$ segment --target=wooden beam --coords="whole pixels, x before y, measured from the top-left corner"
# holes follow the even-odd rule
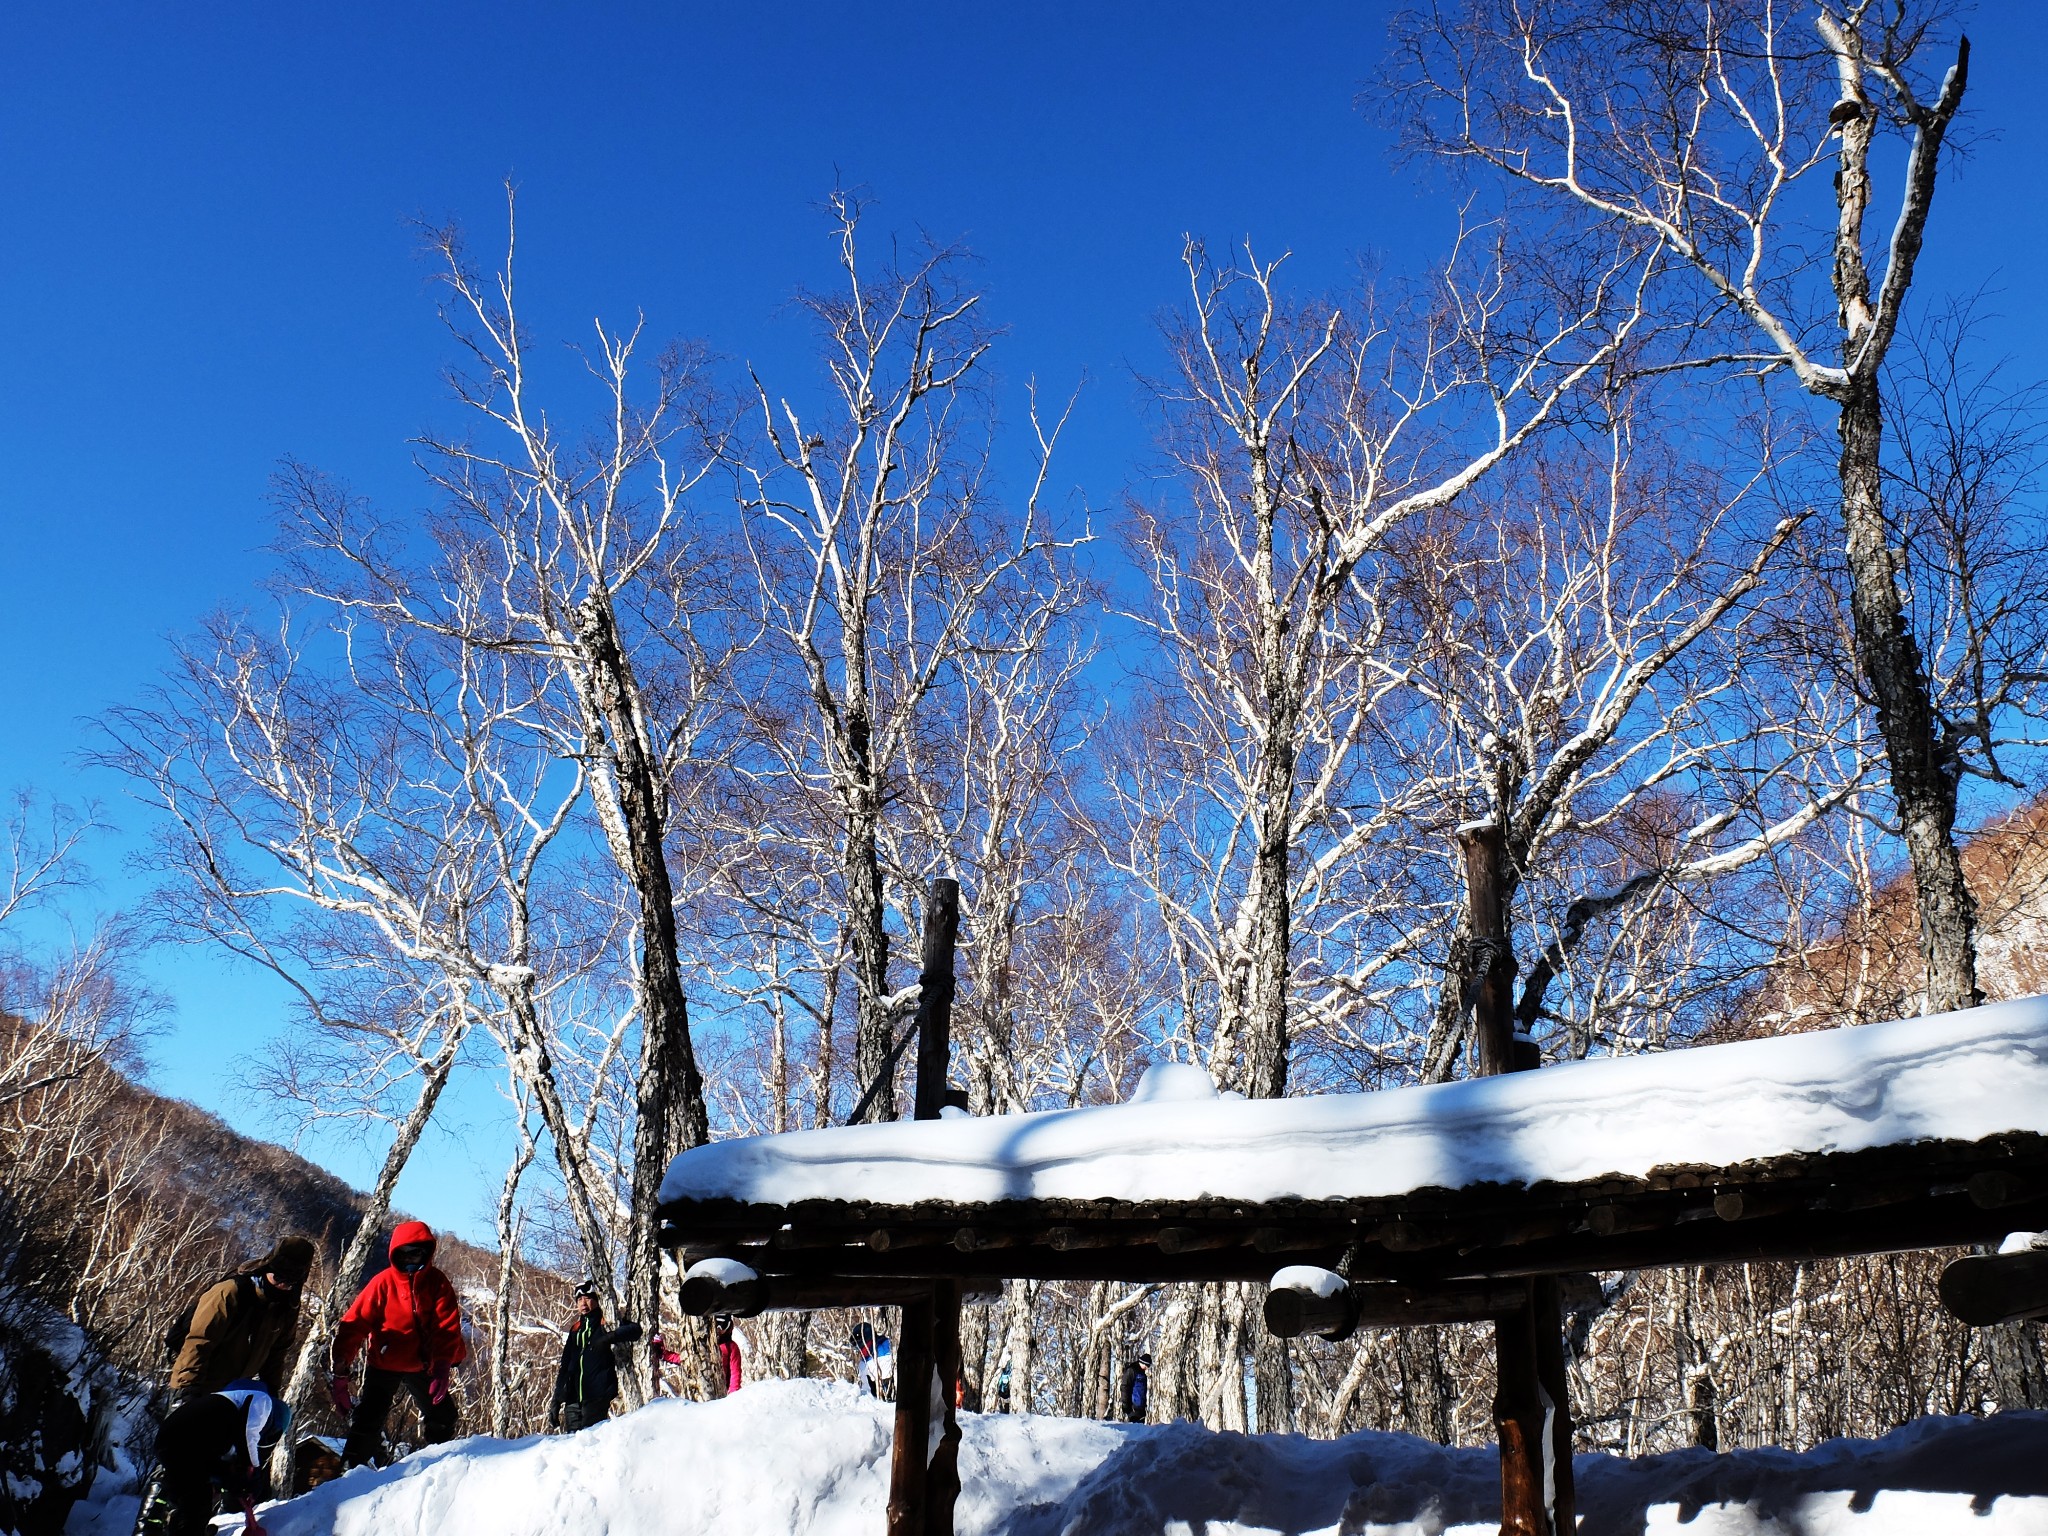
[[[1125,1235],[1106,1231],[1092,1231],[1072,1226],[1055,1226],[1046,1233],[1047,1244],[1055,1251],[1063,1253],[1077,1250],[1115,1246],[1130,1241]]]
[[[2030,1249],[2014,1253],[1965,1257],[1948,1264],[1940,1277],[1939,1292],[1945,1309],[1971,1327],[1984,1327],[2048,1317],[2048,1250]]]
[[[1713,1213],[1723,1221],[1735,1222],[1779,1215],[1802,1209],[1807,1203],[1803,1195],[1796,1191],[1742,1190],[1728,1190],[1717,1194],[1713,1202]]]
[[[1666,1224],[1602,1236],[1587,1230],[1510,1243],[1460,1243],[1399,1254],[1355,1239],[1355,1231],[1335,1221],[1304,1224],[1301,1247],[1288,1250],[1290,1257],[1344,1272],[1354,1281],[1377,1280],[1419,1286],[1459,1279],[1779,1260],[1803,1263],[1857,1255],[1996,1243],[2012,1230],[2048,1229],[2048,1200],[1984,1212],[1958,1189],[1889,1206],[1835,1211],[1793,1210],[1731,1222],[1713,1219]],[[1013,1245],[964,1254],[951,1246],[952,1225],[902,1229],[940,1232],[939,1242],[874,1251],[865,1244],[874,1216],[865,1210],[840,1233],[845,1243],[820,1242],[798,1248],[730,1246],[689,1250],[735,1257],[763,1272],[852,1281],[861,1277],[1017,1279],[1134,1282],[1267,1281],[1274,1269],[1273,1258],[1249,1244],[1166,1255],[1153,1242],[1159,1229],[1132,1220],[1062,1228],[1035,1221],[1012,1223]],[[1231,1217],[1228,1230],[1245,1233],[1241,1219]]]
[[[1321,1296],[1310,1291],[1279,1287],[1268,1290],[1263,1309],[1267,1329],[1277,1337],[1292,1338],[1309,1334],[1340,1340],[1360,1328],[1389,1328],[1489,1321],[1526,1304],[1527,1282],[1478,1280],[1414,1287],[1378,1283],[1348,1284],[1335,1295]]]
[[[1507,860],[1504,830],[1497,819],[1467,825],[1457,831],[1463,853],[1468,900],[1469,968],[1461,980],[1465,1004],[1472,1012],[1477,1076],[1509,1073],[1528,1065],[1516,1048],[1512,989],[1516,972],[1507,920]]]
[[[748,1318],[768,1312],[819,1310],[823,1308],[894,1305],[931,1294],[934,1282],[923,1278],[822,1276],[802,1277],[769,1274],[732,1287],[703,1276],[686,1276],[679,1290],[679,1308],[687,1316],[708,1316],[720,1312]]]
[[[1975,1174],[1967,1180],[1966,1191],[1973,1204],[1984,1210],[1993,1210],[2040,1199],[2048,1193],[2048,1181],[2037,1175],[2027,1176],[2004,1170],[1987,1170]]]

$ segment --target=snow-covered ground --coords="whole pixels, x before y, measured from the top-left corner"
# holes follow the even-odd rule
[[[418,1453],[385,1472],[361,1471],[262,1515],[271,1536],[555,1536],[881,1536],[891,1429],[889,1410],[840,1383],[768,1381],[714,1404],[665,1401],[576,1436],[503,1442],[478,1437]],[[1406,1436],[1360,1433],[1335,1442],[1213,1433],[1189,1426],[1130,1427],[1047,1416],[965,1415],[959,1536],[1406,1536],[1496,1529],[1498,1470],[1492,1450],[1448,1450]],[[2013,1413],[1988,1420],[1927,1419],[1876,1442],[1834,1442],[1811,1453],[1690,1451],[1632,1462],[1596,1455],[1578,1459],[1582,1536],[2022,1536],[2048,1536],[2048,1415]],[[72,1533],[113,1532],[133,1500],[114,1500],[74,1517]]]
[[[1726,1166],[1793,1153],[1848,1152],[1927,1139],[1972,1141],[2007,1132],[2048,1133],[2048,999],[2035,997],[1934,1017],[1610,1060],[1580,1062],[1528,1073],[1369,1093],[1259,1101],[1217,1097],[1198,1068],[1154,1066],[1130,1104],[1032,1114],[835,1128],[718,1142],[677,1157],[663,1182],[662,1200],[727,1198],[781,1206],[808,1199],[970,1203],[1032,1198],[1193,1200],[1358,1199],[1396,1196],[1420,1188],[1644,1175],[1662,1165]]]

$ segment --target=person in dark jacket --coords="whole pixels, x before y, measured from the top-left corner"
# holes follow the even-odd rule
[[[439,1444],[454,1437],[458,1409],[449,1385],[452,1368],[467,1357],[460,1310],[451,1281],[432,1263],[437,1240],[424,1222],[400,1222],[389,1243],[390,1267],[374,1275],[339,1321],[332,1353],[330,1393],[336,1409],[350,1424],[343,1457],[346,1466],[366,1465],[380,1457],[386,1417],[401,1385],[412,1396],[421,1413],[425,1444]],[[350,1371],[366,1344],[368,1355],[360,1401],[352,1399]]]
[[[637,1322],[625,1321],[608,1331],[593,1287],[587,1284],[577,1289],[575,1317],[565,1339],[549,1413],[549,1426],[572,1434],[607,1417],[618,1386],[614,1347],[636,1342],[643,1332]]]
[[[199,1297],[170,1374],[169,1389],[173,1403],[221,1390],[228,1382],[244,1378],[258,1379],[275,1394],[281,1390],[284,1364],[296,1331],[301,1290],[309,1275],[315,1254],[314,1243],[301,1236],[288,1236],[236,1274],[213,1285]]]
[[[258,1470],[289,1424],[290,1412],[260,1381],[243,1378],[215,1392],[192,1396],[169,1414],[158,1433],[156,1451],[161,1474],[136,1528],[144,1536],[207,1536],[217,1492],[230,1508],[239,1505],[245,1517],[244,1536],[263,1536],[263,1528],[255,1519],[254,1504],[260,1487]]]
[[[1126,1422],[1141,1423],[1145,1421],[1149,1386],[1149,1368],[1152,1358],[1149,1353],[1141,1353],[1127,1364],[1122,1374],[1119,1393],[1119,1404],[1121,1415]]]

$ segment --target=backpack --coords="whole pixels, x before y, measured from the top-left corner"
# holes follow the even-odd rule
[[[163,1337],[167,1361],[171,1364],[175,1363],[190,1332],[199,1300],[221,1281],[217,1280],[196,1295],[167,1325]],[[244,1306],[256,1296],[256,1281],[253,1275],[240,1272],[221,1276],[219,1280],[232,1280],[236,1283],[238,1300]]]
[[[1129,1395],[1130,1406],[1134,1412],[1142,1412],[1145,1408],[1147,1392],[1147,1372],[1141,1367],[1137,1371],[1133,1379]]]

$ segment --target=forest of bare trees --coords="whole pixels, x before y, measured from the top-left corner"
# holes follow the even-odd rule
[[[22,1106],[92,1090],[75,1061],[121,1066],[147,993],[114,979],[137,944],[212,944],[277,978],[295,999],[288,1044],[251,1082],[289,1129],[344,1120],[384,1154],[355,1239],[334,1265],[292,1389],[311,1416],[324,1317],[363,1266],[410,1157],[456,1079],[497,1084],[500,1274],[479,1284],[491,1346],[461,1390],[500,1434],[536,1418],[513,1261],[594,1278],[611,1313],[659,1322],[689,1363],[627,1376],[625,1402],[709,1388],[655,1236],[654,1190],[670,1156],[707,1139],[897,1117],[928,882],[961,885],[956,1081],[978,1116],[1116,1101],[1151,1061],[1187,1060],[1246,1097],[1375,1090],[1468,1075],[1478,988],[1510,984],[1518,1028],[1548,1060],[1626,1053],[1959,1007],[2044,986],[2023,956],[2048,936],[2048,867],[2026,855],[2048,698],[2038,389],[1997,354],[1980,303],[1916,284],[1952,125],[1967,109],[1969,47],[1939,5],[1440,0],[1404,17],[1372,100],[1465,210],[1437,266],[1335,291],[1300,291],[1282,254],[1188,242],[1144,396],[1157,427],[1155,461],[1123,485],[1069,490],[1059,440],[1088,397],[1020,385],[967,252],[899,236],[849,192],[831,199],[816,286],[799,296],[815,367],[785,379],[602,323],[564,371],[520,319],[512,222],[481,244],[433,230],[456,414],[416,445],[427,511],[369,504],[337,464],[280,467],[274,576],[183,636],[153,689],[100,719],[94,751],[152,811],[154,891],[128,921],[54,960],[16,940],[0,1005],[37,1044],[0,1057],[0,1146],[12,1199],[60,1198],[83,1155]],[[2038,1330],[1968,1331],[1935,1306],[1930,1256],[1614,1275],[1570,1329],[1578,1430],[1586,1448],[1810,1444],[1938,1413],[2048,1402]],[[969,1391],[984,1400],[1007,1364],[1013,1409],[1105,1415],[1123,1362],[1154,1354],[1154,1416],[1330,1436],[1368,1425],[1469,1442],[1492,1434],[1484,1330],[1442,1327],[1282,1344],[1259,1326],[1258,1288],[1017,1283],[964,1321]],[[843,1315],[743,1324],[756,1375],[847,1374]],[[0,917],[54,894],[87,827],[22,811]],[[148,1276],[90,1263],[72,1310],[170,1285],[190,1245],[168,1229],[131,1242]],[[1498,835],[1507,944],[1472,929],[1459,831]],[[176,1224],[145,1201],[122,1219]]]

